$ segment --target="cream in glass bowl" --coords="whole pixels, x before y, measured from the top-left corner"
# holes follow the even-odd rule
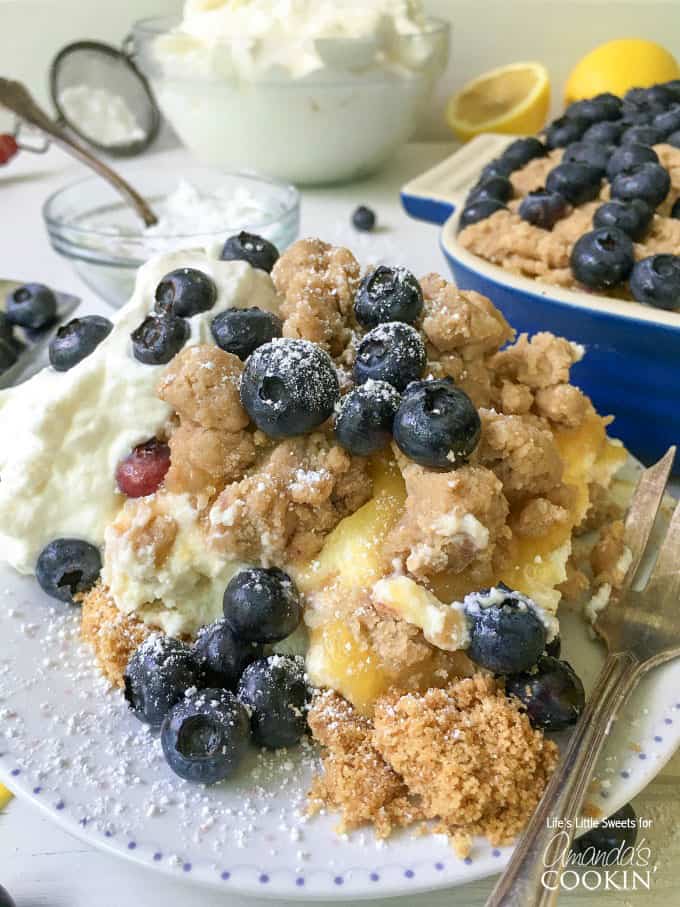
[[[449,24],[425,16],[419,0],[186,0],[182,20],[146,19],[134,26],[134,60],[149,80],[161,109],[187,147],[204,163],[234,169],[251,169],[275,178],[308,185],[346,181],[364,176],[378,169],[413,133],[420,113],[430,102],[436,81],[447,63]]]

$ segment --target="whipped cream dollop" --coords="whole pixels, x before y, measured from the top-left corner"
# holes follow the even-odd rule
[[[159,54],[182,57],[196,69],[222,77],[238,74],[242,78],[286,76],[297,78],[328,68],[357,69],[394,62],[409,66],[418,60],[398,45],[400,37],[422,34],[425,27],[425,18],[420,0],[222,0],[186,0],[181,24],[175,31],[163,37],[157,47]]]
[[[212,309],[189,319],[191,334],[187,344],[214,343],[209,325],[216,314],[228,308],[256,306],[277,313],[280,302],[269,275],[243,262],[225,262],[210,258],[205,252],[169,253],[152,259],[139,270],[133,296],[115,318],[113,331],[90,356],[66,373],[47,368],[23,384],[0,393],[0,558],[22,573],[33,573],[38,555],[47,542],[60,537],[78,537],[101,547],[106,529],[126,501],[116,487],[115,466],[135,446],[159,434],[172,414],[171,408],[155,395],[164,366],[144,365],[133,357],[130,334],[154,308],[155,289],[164,275],[179,267],[194,267],[210,275],[218,288],[217,301]]]

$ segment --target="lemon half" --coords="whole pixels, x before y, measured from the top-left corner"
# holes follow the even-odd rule
[[[0,784],[0,811],[9,803],[13,796],[11,792],[6,788]]]
[[[447,106],[447,122],[459,139],[466,141],[481,133],[490,132],[524,135],[538,132],[545,124],[550,103],[550,82],[547,70],[542,64],[535,62],[523,62],[500,67],[484,74],[469,82],[451,98]]]
[[[663,47],[651,41],[631,38],[614,40],[598,46],[580,60],[570,74],[565,87],[565,105],[606,92],[621,96],[632,87],[647,87],[680,77],[680,67],[672,54]]]

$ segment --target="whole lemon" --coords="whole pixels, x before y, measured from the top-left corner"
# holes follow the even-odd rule
[[[671,53],[660,45],[644,39],[626,38],[607,42],[593,49],[573,68],[565,87],[565,101],[567,105],[580,99],[592,97],[600,93],[609,92],[621,96],[632,87],[646,87],[680,77],[680,66]]]

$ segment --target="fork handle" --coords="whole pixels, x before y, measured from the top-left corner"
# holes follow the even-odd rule
[[[486,903],[486,907],[549,907],[556,904],[559,892],[559,880],[562,869],[560,855],[568,854],[575,830],[575,820],[579,815],[595,764],[610,730],[611,722],[634,688],[642,673],[641,665],[633,654],[626,652],[608,656],[589,699],[571,737],[567,749],[509,863]],[[556,825],[557,819],[565,822],[563,829]]]

